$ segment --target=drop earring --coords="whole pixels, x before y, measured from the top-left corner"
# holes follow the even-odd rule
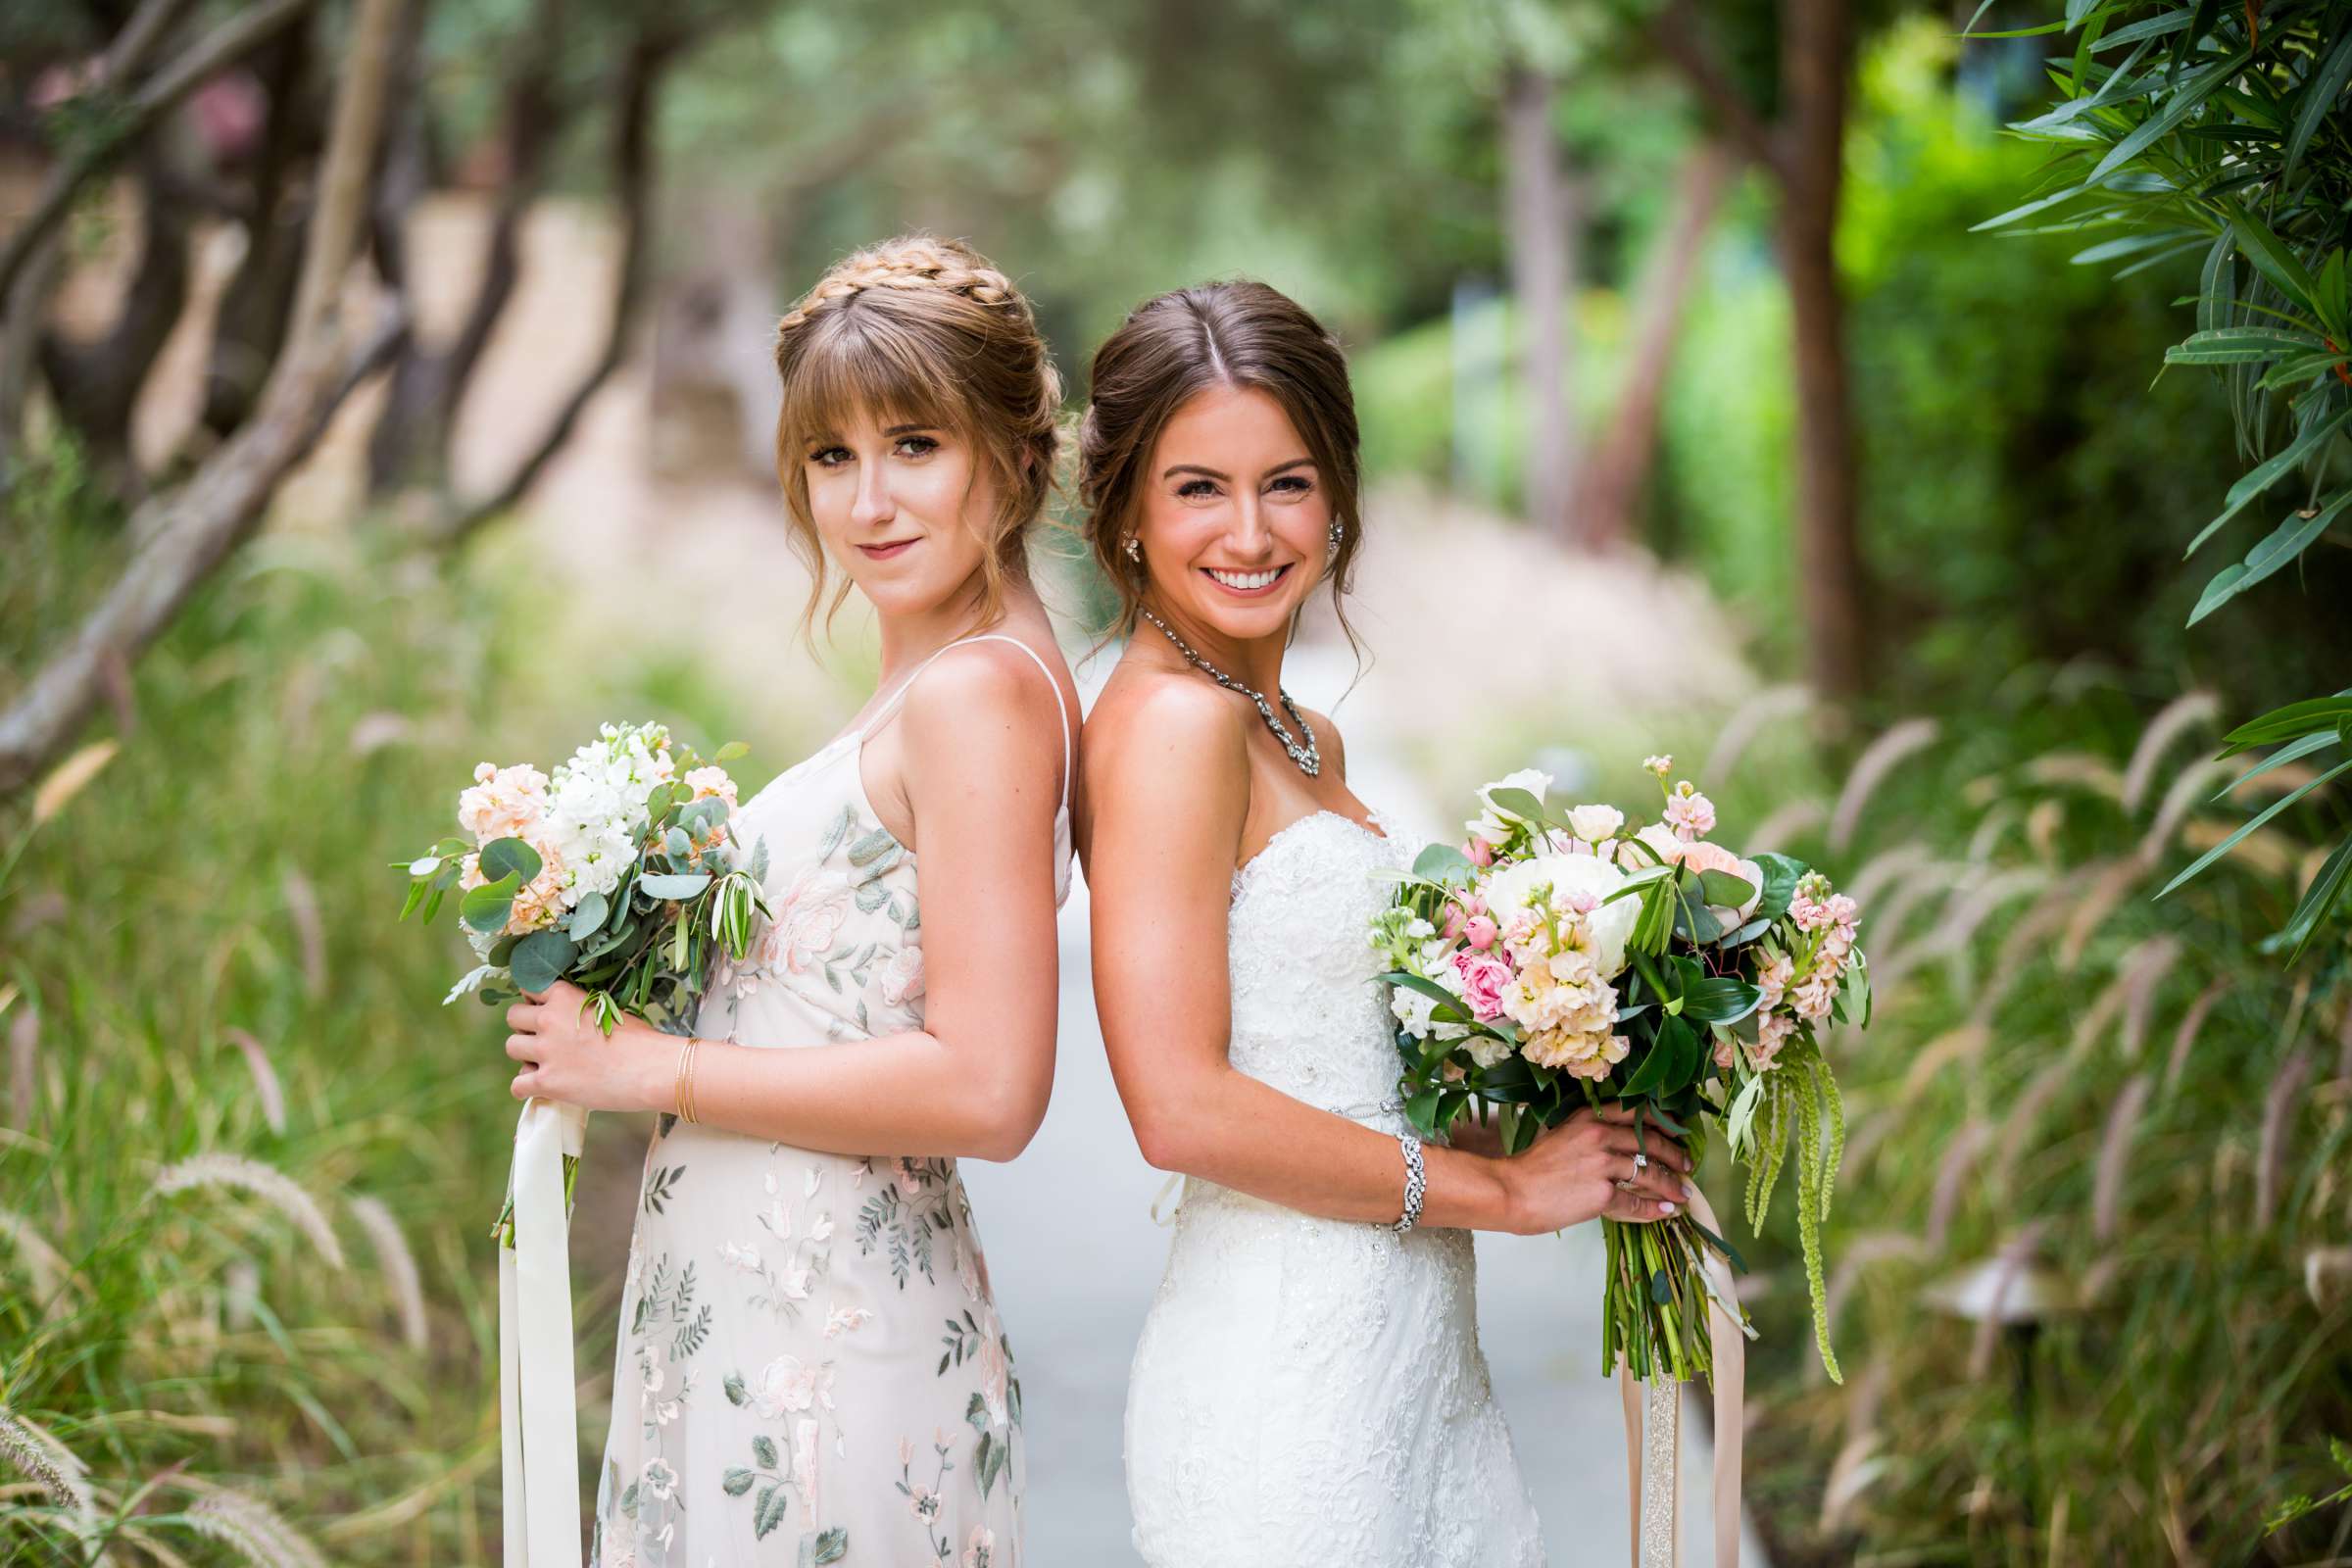
[[[1327,564],[1336,560],[1343,542],[1343,532],[1341,524],[1335,519],[1330,525],[1328,536],[1327,553]]]
[[[1139,538],[1131,534],[1124,541],[1122,547],[1124,553],[1131,562],[1141,564],[1141,551]]]

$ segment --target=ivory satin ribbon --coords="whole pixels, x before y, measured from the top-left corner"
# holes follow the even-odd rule
[[[518,1123],[511,1179],[515,1246],[500,1248],[500,1391],[505,1568],[578,1568],[582,1560],[572,1318],[569,1286],[564,1158],[580,1156],[588,1113],[581,1107],[536,1099],[526,1102]]]
[[[1618,1378],[1626,1428],[1633,1563],[1639,1568],[1679,1568],[1679,1385],[1667,1378],[1642,1387],[1621,1365]],[[1717,1568],[1737,1568],[1740,1558],[1740,1492],[1745,1339],[1741,1328],[1711,1296],[1707,1303],[1714,1404],[1714,1555]],[[1722,1301],[1737,1301],[1730,1270],[1719,1254],[1701,1245],[1703,1264]],[[1694,1186],[1688,1200],[1692,1218],[1720,1236],[1722,1228],[1705,1198]],[[1654,1455],[1644,1437],[1657,1438]]]

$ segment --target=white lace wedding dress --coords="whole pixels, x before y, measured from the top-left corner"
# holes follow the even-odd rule
[[[1400,1239],[1386,1225],[1322,1219],[1188,1178],[1168,1264],[1136,1352],[1126,1412],[1125,1455],[1136,1548],[1151,1568],[1440,1568],[1542,1563],[1542,1538],[1476,1336],[1473,1238],[1463,1230],[1418,1229]],[[1405,858],[1401,844],[1327,811],[1288,825],[1235,877],[1229,916],[1230,1059],[1237,1068],[1298,1099],[1395,1135],[1409,1127],[1395,1100],[1399,1064],[1366,924],[1393,892],[1374,872]]]

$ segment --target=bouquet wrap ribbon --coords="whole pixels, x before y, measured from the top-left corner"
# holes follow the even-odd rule
[[[574,1366],[564,1158],[581,1154],[588,1112],[577,1106],[537,1099],[526,1102],[519,1119],[510,1179],[514,1246],[500,1248],[500,1392],[505,1568],[577,1568],[582,1560]]]
[[[1679,1568],[1679,1443],[1680,1383],[1662,1374],[1640,1386],[1621,1364],[1618,1379],[1626,1426],[1633,1562],[1636,1568]],[[1740,1460],[1743,1430],[1744,1334],[1719,1302],[1736,1300],[1730,1270],[1720,1255],[1701,1247],[1701,1259],[1714,1286],[1707,1304],[1714,1402],[1714,1555],[1717,1568],[1738,1568],[1740,1537]],[[1703,1195],[1693,1185],[1688,1201],[1692,1217],[1717,1235],[1722,1228]]]

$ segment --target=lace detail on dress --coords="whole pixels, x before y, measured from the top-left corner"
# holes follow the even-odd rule
[[[1287,1568],[1325,1561],[1359,1568],[1528,1568],[1543,1561],[1542,1540],[1476,1338],[1474,1257],[1468,1232],[1421,1228],[1401,1239],[1382,1225],[1324,1220],[1195,1180],[1179,1216],[1168,1266],[1137,1350],[1127,1410],[1126,1448],[1135,1547],[1152,1568]],[[1392,895],[1379,871],[1405,863],[1407,846],[1325,811],[1289,824],[1236,875],[1229,920],[1230,1056],[1236,1067],[1302,1101],[1396,1133],[1408,1127],[1396,1101],[1399,1064],[1366,924]]]

